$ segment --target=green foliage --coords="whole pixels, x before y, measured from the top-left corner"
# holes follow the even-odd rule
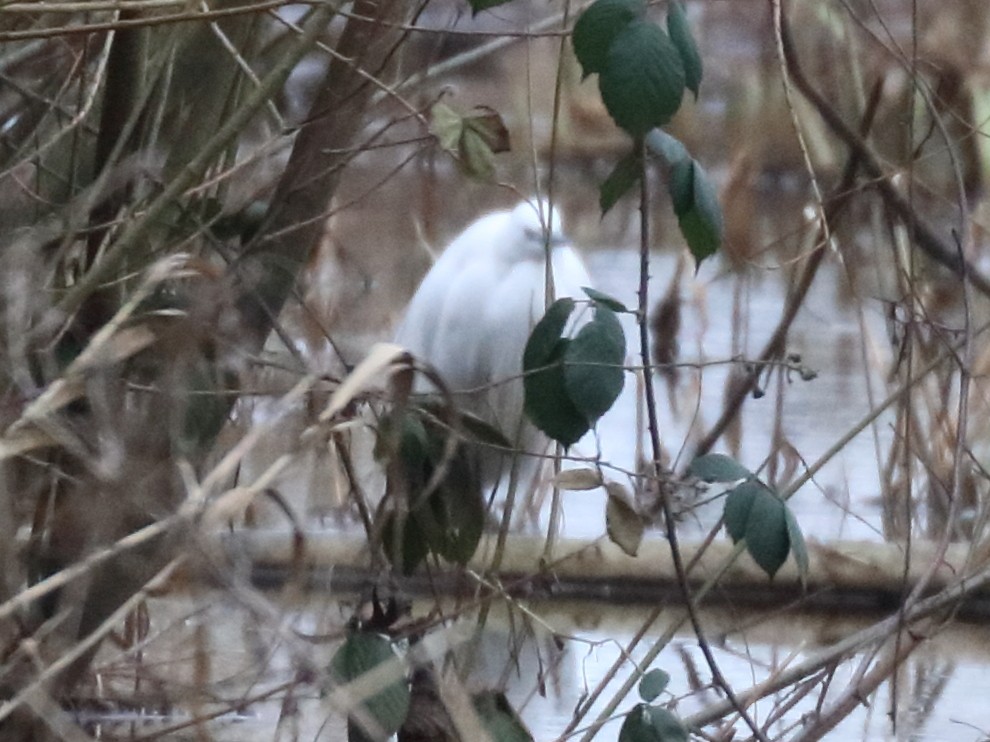
[[[680,107],[685,86],[685,71],[679,52],[666,33],[655,24],[645,21],[633,21],[616,35],[609,49],[605,65],[599,76],[599,87],[603,102],[615,123],[635,138],[643,137],[649,130],[667,124]]]
[[[724,454],[712,453],[695,458],[688,467],[688,473],[706,482],[732,482],[753,477],[752,473],[732,458]]]
[[[609,51],[616,37],[629,23],[643,17],[645,13],[645,2],[641,0],[598,0],[579,17],[573,29],[572,41],[576,56],[582,67],[584,77],[601,72],[605,69]]]
[[[683,63],[685,74],[685,85],[694,95],[696,100],[699,94],[700,86],[703,73],[703,67],[701,57],[687,21],[683,5],[679,0],[671,0],[669,7],[667,19],[667,26],[669,37],[679,52]]]
[[[639,686],[639,693],[644,702],[650,703],[655,700],[666,688],[670,680],[670,674],[659,668],[655,668],[644,675],[640,681]]]
[[[675,212],[682,233],[697,264],[716,252],[721,245],[724,232],[724,226],[722,214],[715,189],[698,163],[693,159],[688,162],[682,162],[672,168],[669,185]]]
[[[348,717],[348,742],[363,742],[367,740],[384,740],[396,732],[405,720],[409,710],[410,690],[404,676],[369,697],[360,699],[356,706],[361,712]],[[378,634],[357,632],[350,635],[334,655],[329,666],[330,673],[337,683],[346,684],[386,663],[398,661],[391,642]],[[354,721],[358,716],[374,720],[380,728],[381,735],[370,736],[364,728]]]
[[[687,731],[679,719],[670,711],[662,707],[641,703],[636,706],[627,716],[620,730],[618,742],[687,742],[689,738]]]
[[[554,302],[534,328],[528,340],[523,357],[524,381],[524,409],[530,420],[549,437],[568,447],[581,438],[614,403],[621,391],[624,380],[622,366],[625,355],[625,337],[615,313],[604,300],[596,300],[593,319],[585,324],[573,339],[564,337],[564,331],[575,306],[574,299],[564,298]]]
[[[581,287],[586,295],[597,304],[618,313],[633,313],[623,303],[612,297],[599,291],[589,287]]]
[[[394,502],[386,512],[382,530],[383,547],[390,561],[408,575],[431,554],[462,566],[472,557],[480,540],[484,524],[485,508],[471,443],[458,442],[451,455],[447,448],[447,439],[454,432],[440,423],[427,406],[394,413],[382,421],[376,455],[381,461],[389,457],[387,441],[397,441],[397,461],[393,463],[393,472],[399,473],[406,485],[407,508],[402,509]],[[477,420],[470,425],[482,435],[475,436],[475,440],[485,439],[497,445],[507,446],[508,442],[496,431]],[[468,429],[462,418],[456,424],[459,428]],[[443,474],[439,481],[433,481],[438,474]]]
[[[616,202],[638,183],[642,173],[643,165],[639,150],[634,150],[622,158],[616,165],[601,186],[599,196],[599,205],[603,216],[614,206]]]
[[[578,18],[572,38],[575,51],[585,77],[598,72],[600,93],[606,108],[616,124],[664,160],[669,168],[668,186],[680,228],[698,265],[720,248],[724,231],[723,219],[715,190],[701,167],[678,140],[657,128],[666,124],[680,108],[685,87],[698,97],[703,71],[701,57],[689,27],[682,3],[675,0],[670,3],[667,21],[667,32],[644,18],[643,4],[634,0],[597,0]],[[600,188],[599,203],[603,216],[641,180],[644,163],[638,145],[617,163]]]
[[[791,553],[794,557],[802,583],[806,578],[809,566],[807,548],[799,525],[785,502],[772,490],[747,469],[729,457],[721,454],[707,454],[693,460],[688,469],[688,473],[704,481],[726,483],[744,480],[727,493],[723,516],[727,532],[735,543],[745,540],[747,550],[758,565],[772,579]]]

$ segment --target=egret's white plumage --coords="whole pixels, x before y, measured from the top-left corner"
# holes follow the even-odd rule
[[[450,244],[429,271],[410,302],[395,339],[419,359],[434,366],[463,407],[494,425],[523,449],[532,451],[540,440],[531,426],[523,423],[522,358],[528,336],[545,309],[546,247],[549,238],[555,296],[585,297],[581,289],[591,283],[584,263],[565,239],[557,210],[548,231],[545,226],[550,210],[545,202],[536,206],[525,201],[512,210],[491,213],[475,221]],[[498,474],[487,467],[486,480]]]

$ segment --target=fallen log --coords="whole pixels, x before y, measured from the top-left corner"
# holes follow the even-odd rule
[[[510,535],[498,575],[483,577],[494,547],[494,538],[486,538],[466,570],[437,568],[397,580],[401,587],[411,592],[444,592],[462,595],[497,589],[514,595],[631,604],[681,601],[668,543],[661,539],[644,540],[637,557],[629,557],[608,540],[559,539],[553,563],[543,564],[544,540],[538,536]],[[891,613],[930,570],[938,555],[938,544],[915,540],[908,549],[903,543],[855,541],[840,541],[827,544],[808,542],[809,572],[803,586],[796,566],[790,558],[772,580],[744,553],[726,570],[705,603],[768,609],[798,602],[804,611],[854,613]],[[346,591],[359,589],[375,578],[366,539],[360,535],[326,531],[308,532],[297,542],[289,532],[254,530],[220,536],[221,551],[229,558],[252,564],[252,578],[258,587],[274,588],[296,579],[311,589]],[[985,554],[975,554],[970,544],[950,544],[923,594],[935,593],[988,561]],[[734,549],[729,539],[717,539],[698,557],[702,543],[681,544],[685,564],[698,559],[690,574],[691,585],[699,586],[716,573]],[[990,616],[990,591],[971,593],[960,607],[960,617]]]

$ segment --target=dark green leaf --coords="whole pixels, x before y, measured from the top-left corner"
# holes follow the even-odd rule
[[[641,698],[648,703],[656,699],[666,688],[670,680],[670,675],[659,667],[650,671],[643,676],[639,684],[639,693]]]
[[[767,489],[762,483],[756,480],[747,480],[729,492],[725,504],[723,514],[726,528],[734,543],[746,537],[750,514],[754,501],[758,495]]]
[[[535,426],[552,439],[562,444],[566,448],[577,442],[591,427],[587,417],[576,407],[568,391],[563,360],[570,343],[568,339],[560,339],[550,356],[546,360],[546,366],[543,370],[527,374],[524,378],[524,411]]]
[[[715,189],[708,179],[704,171],[695,160],[678,164],[672,169],[670,183],[671,196],[681,231],[695,259],[698,264],[718,250],[721,245],[724,229],[723,217]]]
[[[688,742],[690,736],[680,720],[666,708],[651,706],[648,713],[650,726],[655,734],[654,739],[660,742]]]
[[[638,704],[627,716],[620,730],[618,742],[688,742],[689,737],[685,728],[676,716],[665,708],[643,704]]]
[[[685,161],[691,161],[690,154],[684,145],[674,136],[660,129],[654,129],[647,134],[644,141],[648,149],[663,160],[669,167],[673,167]]]
[[[630,313],[630,310],[623,304],[615,298],[589,287],[582,287],[582,289],[588,297],[598,305],[605,307],[617,313]]]
[[[582,67],[584,77],[594,73],[600,73],[604,68],[609,50],[616,36],[632,21],[643,17],[645,10],[645,3],[641,0],[598,0],[581,14],[574,26],[572,41],[577,59]]]
[[[501,742],[532,742],[533,738],[503,693],[491,691],[486,691],[475,694],[472,699],[475,710],[484,728],[488,733],[491,740]]]
[[[637,150],[626,155],[618,162],[601,186],[599,200],[600,209],[603,216],[614,206],[617,201],[639,182],[642,172],[642,161]]]
[[[562,298],[554,302],[534,328],[527,342],[523,357],[524,379],[524,410],[531,421],[549,437],[567,447],[578,441],[590,427],[585,415],[577,408],[568,393],[563,363],[570,341],[561,337],[575,305],[574,299]]]
[[[602,306],[597,306],[593,320],[582,327],[566,349],[564,373],[567,395],[591,427],[612,406],[621,392],[624,381],[623,363],[625,359],[625,337],[621,326],[614,312]]]
[[[703,455],[694,459],[688,468],[688,473],[693,476],[706,482],[732,482],[750,478],[754,476],[751,472],[729,456],[722,454],[715,453]]]
[[[625,492],[625,488],[618,483],[610,482],[607,486],[608,496],[606,510],[606,527],[608,536],[623,552],[632,557],[636,556],[644,534],[645,525],[642,517],[631,504],[631,497]]]
[[[573,299],[565,297],[555,301],[547,310],[543,317],[536,325],[531,333],[524,351],[523,364],[524,373],[546,366],[558,345],[558,342],[562,337],[567,322],[575,307],[575,303]]]
[[[800,579],[803,585],[806,581],[809,570],[809,559],[806,544],[800,527],[796,519],[790,509],[785,502],[785,514],[786,524],[789,540],[790,551],[793,555],[797,566]]]
[[[613,120],[633,137],[641,137],[653,128],[666,124],[681,106],[685,84],[685,73],[679,52],[665,32],[654,24],[646,21],[632,21],[614,39],[599,78],[599,86],[603,101]]]
[[[380,635],[368,633],[355,633],[350,635],[331,660],[329,669],[335,680],[343,685],[388,662],[396,662],[397,658],[389,641]],[[373,737],[365,733],[364,739],[386,739],[397,731],[405,719],[409,709],[410,692],[405,677],[400,677],[369,698],[358,699],[358,706],[362,709],[363,715],[377,722],[382,734]]]
[[[400,570],[402,574],[409,575],[424,561],[429,553],[429,544],[420,527],[407,515],[403,522],[402,532],[397,534],[398,514],[394,511],[387,514],[382,531],[382,545],[389,562]]]
[[[461,450],[449,464],[447,475],[442,484],[430,498],[430,507],[440,530],[439,538],[430,544],[433,551],[447,560],[463,566],[473,557],[483,532],[485,517],[485,508],[483,495],[479,487],[479,478],[470,465],[466,452]],[[421,513],[418,509],[411,515],[415,522],[420,522]]]
[[[668,11],[667,22],[668,33],[672,41],[680,53],[685,72],[685,83],[687,88],[693,92],[696,99],[698,97],[703,70],[701,57],[687,21],[683,5],[679,0],[671,0]]]
[[[745,537],[748,551],[756,563],[772,578],[786,560],[790,547],[790,542],[785,514],[786,506],[778,496],[767,488],[763,488],[754,498],[749,514]]]

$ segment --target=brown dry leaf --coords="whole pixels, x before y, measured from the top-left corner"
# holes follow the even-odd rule
[[[590,468],[580,468],[561,471],[553,480],[553,485],[559,489],[576,491],[589,490],[602,486],[603,482],[600,472],[598,470]]]
[[[327,406],[318,418],[321,423],[325,423],[331,420],[340,412],[356,397],[359,392],[367,386],[377,377],[391,366],[401,360],[408,357],[408,351],[399,345],[392,343],[376,343],[366,357],[344,380],[333,394]]]
[[[627,488],[617,482],[609,482],[606,486],[608,497],[606,509],[606,529],[610,540],[629,556],[636,556],[644,534],[645,526],[642,518],[632,505],[632,498]]]

